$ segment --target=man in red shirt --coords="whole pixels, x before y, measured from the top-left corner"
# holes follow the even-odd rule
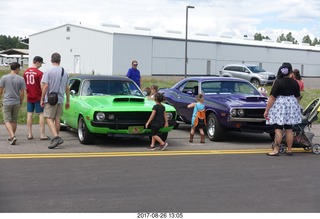
[[[42,94],[41,83],[43,72],[39,70],[43,63],[43,58],[39,56],[35,56],[33,60],[33,62],[32,67],[29,68],[25,71],[23,76],[26,84],[27,98],[27,118],[28,136],[28,140],[32,140],[33,138],[32,125],[32,120],[33,114],[34,112],[39,115],[40,135],[40,140],[50,140],[50,138],[45,135],[45,122],[43,113],[43,109],[40,104],[41,94]]]

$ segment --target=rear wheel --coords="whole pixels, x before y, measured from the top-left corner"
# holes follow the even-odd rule
[[[207,124],[207,135],[211,141],[222,141],[224,138],[225,134],[225,130],[224,130],[219,122],[219,121],[214,113],[210,113],[208,117]]]
[[[83,117],[81,115],[78,121],[78,138],[81,144],[90,144],[94,143],[94,136],[88,129],[86,125]]]
[[[260,85],[260,83],[258,79],[253,79],[250,81],[255,87],[259,87]]]

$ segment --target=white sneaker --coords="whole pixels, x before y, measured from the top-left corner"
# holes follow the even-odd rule
[[[165,149],[168,145],[168,143],[166,141],[165,144],[162,146],[160,148],[161,151],[165,150]]]

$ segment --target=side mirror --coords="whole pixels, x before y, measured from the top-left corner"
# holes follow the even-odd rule
[[[75,90],[71,90],[70,93],[72,97],[76,94],[76,91]]]

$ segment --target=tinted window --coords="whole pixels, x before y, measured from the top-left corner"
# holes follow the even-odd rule
[[[87,80],[83,82],[82,91],[82,95],[84,96],[88,96],[115,95],[128,95],[143,96],[143,95],[139,89],[133,82],[129,81],[125,81],[105,80]]]
[[[256,89],[254,86],[249,83],[244,82],[226,81],[209,81],[207,82],[203,82],[201,87],[204,93],[207,94],[228,94],[235,93],[249,95],[260,95],[260,94]]]
[[[257,73],[264,72],[266,71],[262,68],[258,66],[248,66],[248,67],[253,73]]]

